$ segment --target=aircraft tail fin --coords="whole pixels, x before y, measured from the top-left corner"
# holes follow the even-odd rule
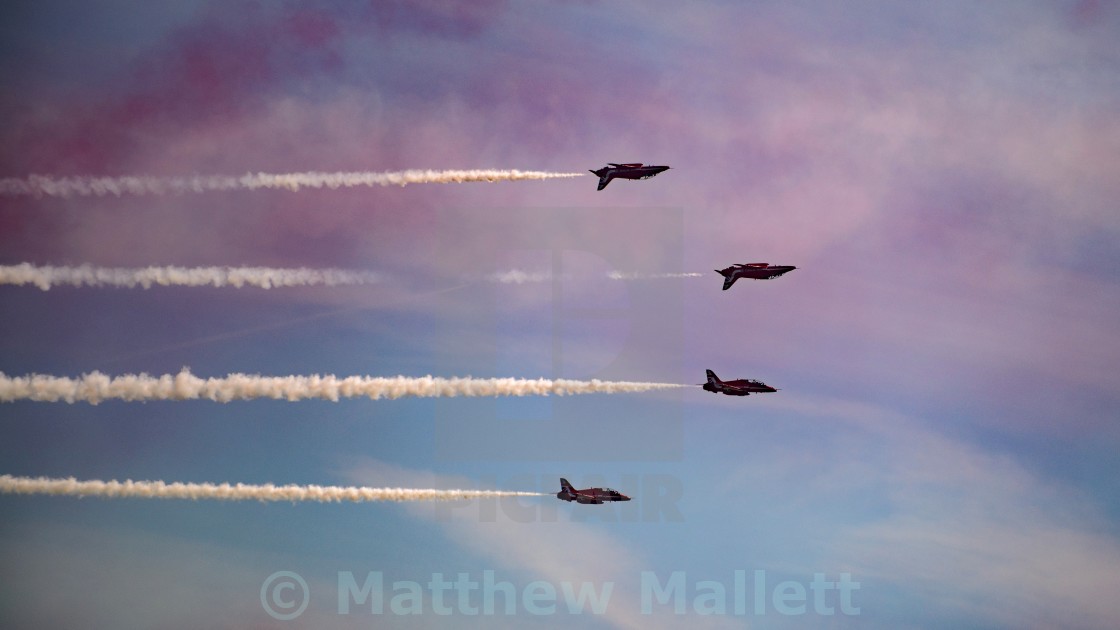
[[[722,270],[718,269],[714,270],[724,277],[723,291],[730,288],[738,278],[734,273],[734,267],[730,267]]]
[[[560,481],[561,487],[561,491],[574,495],[575,493],[574,489],[568,480],[561,478]]]
[[[717,376],[711,369],[706,370],[707,380],[707,384],[715,386],[720,382]]]
[[[597,190],[601,191],[609,184],[612,178],[606,175],[601,175],[599,181],[598,185]]]

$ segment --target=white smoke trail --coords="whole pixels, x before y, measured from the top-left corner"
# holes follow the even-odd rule
[[[374,272],[337,269],[242,267],[201,267],[191,268],[174,266],[137,268],[108,268],[83,265],[77,267],[57,266],[38,266],[26,263],[0,267],[0,284],[23,285],[32,284],[45,291],[55,285],[124,287],[183,286],[243,287],[248,286],[263,288],[321,285],[330,286],[367,284],[378,282],[381,278]]]
[[[686,278],[703,277],[704,274],[692,272],[676,273],[649,273],[629,272],[613,271],[607,274],[608,277],[615,280],[635,280],[658,279]]]
[[[377,502],[445,501],[478,498],[528,496],[547,496],[543,493],[531,492],[483,490],[454,490],[293,485],[274,485],[192,483],[153,481],[115,481],[88,480],[17,477],[0,474],[0,494],[70,496],[108,498],[185,499],[195,500],[204,499],[231,501],[254,500],[262,501]]]
[[[547,272],[527,272],[517,269],[492,273],[485,278],[489,281],[505,284],[517,284],[547,282],[551,281],[555,276]],[[683,273],[648,273],[613,271],[606,274],[609,279],[622,281],[639,280],[685,278],[703,277],[704,274],[691,272]],[[561,280],[566,276],[560,276]]]
[[[205,399],[223,403],[237,400],[270,399],[294,401],[313,399],[336,401],[342,398],[396,399],[404,397],[475,397],[573,395],[599,393],[635,393],[686,387],[691,385],[661,383],[499,378],[385,377],[353,376],[341,378],[331,375],[265,377],[257,375],[231,374],[223,378],[198,378],[185,369],[174,375],[151,376],[146,374],[111,377],[95,371],[75,379],[36,374],[14,378],[0,372],[0,402],[23,400],[46,402],[87,402],[93,404],[112,399],[132,401]]]
[[[486,277],[487,281],[505,284],[517,284],[547,282],[551,281],[553,277],[549,272],[527,272],[516,269],[508,271],[492,273]]]
[[[33,175],[26,178],[0,178],[0,195],[12,197],[19,196],[50,196],[54,197],[186,194],[218,191],[272,189],[297,191],[303,188],[344,188],[362,186],[381,186],[435,183],[487,182],[581,177],[582,173],[505,170],[406,170],[393,172],[337,172],[333,173],[313,172],[279,174],[251,173],[240,176],[208,175],[164,177],[143,176],[99,177],[88,176],[56,177]]]

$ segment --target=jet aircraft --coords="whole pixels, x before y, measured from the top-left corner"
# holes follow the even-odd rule
[[[636,180],[650,178],[671,168],[667,166],[644,165],[640,163],[628,163],[622,164],[608,163],[608,166],[597,170],[591,170],[590,172],[600,177],[597,190],[601,191],[615,178],[620,178]]]
[[[630,501],[631,498],[618,492],[610,488],[592,488],[581,490],[574,489],[572,485],[565,479],[561,477],[560,481],[562,490],[556,494],[558,499],[570,502],[574,500],[582,504],[602,504],[609,501]]]
[[[739,278],[768,279],[775,278],[795,269],[795,266],[770,265],[766,263],[750,263],[746,264],[736,264],[722,270],[714,270],[724,276],[723,290],[728,290]]]
[[[747,396],[753,393],[763,393],[776,392],[778,390],[765,384],[760,381],[749,379],[744,379],[725,381],[720,380],[711,369],[706,370],[707,378],[707,382],[701,386],[703,389],[714,393],[722,393],[726,395],[737,396]]]

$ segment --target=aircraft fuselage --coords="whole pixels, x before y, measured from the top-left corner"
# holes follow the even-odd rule
[[[580,490],[575,489],[567,480],[562,478],[561,481],[562,490],[555,495],[558,499],[570,502],[575,501],[582,504],[603,504],[604,502],[625,501],[630,501],[631,498],[617,491],[610,488],[592,488]]]
[[[720,380],[711,370],[707,370],[707,381],[702,385],[702,389],[711,392],[734,396],[747,396],[753,393],[766,393],[777,392],[776,388],[771,387],[760,381],[751,379],[741,379],[726,381]]]
[[[736,264],[721,270],[714,270],[725,278],[722,290],[728,290],[739,278],[746,278],[763,280],[775,278],[796,269],[798,267],[786,265],[770,265],[766,263],[752,263],[748,264]]]
[[[615,178],[619,178],[635,180],[648,179],[671,168],[667,166],[644,165],[640,163],[617,164],[611,163],[601,169],[589,171],[600,178],[597,190],[602,190]]]

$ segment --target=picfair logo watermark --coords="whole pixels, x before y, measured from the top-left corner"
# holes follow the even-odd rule
[[[684,279],[661,277],[683,269],[683,209],[640,207],[580,208],[446,208],[437,213],[433,233],[440,243],[435,261],[458,272],[472,284],[470,337],[437,345],[436,364],[444,363],[449,374],[462,368],[464,351],[469,349],[471,369],[497,375],[511,374],[556,379],[677,383],[681,376],[666,366],[684,365]],[[470,401],[472,422],[464,423],[462,400],[434,399],[434,457],[445,462],[474,461],[595,462],[612,461],[677,462],[683,457],[685,387],[629,394],[631,413],[612,416],[610,423],[587,411],[586,402],[570,396],[495,397]],[[461,236],[464,222],[503,225],[503,239],[481,248]],[[620,242],[601,233],[604,216],[641,233],[641,237]],[[657,243],[655,256],[647,244]]]

